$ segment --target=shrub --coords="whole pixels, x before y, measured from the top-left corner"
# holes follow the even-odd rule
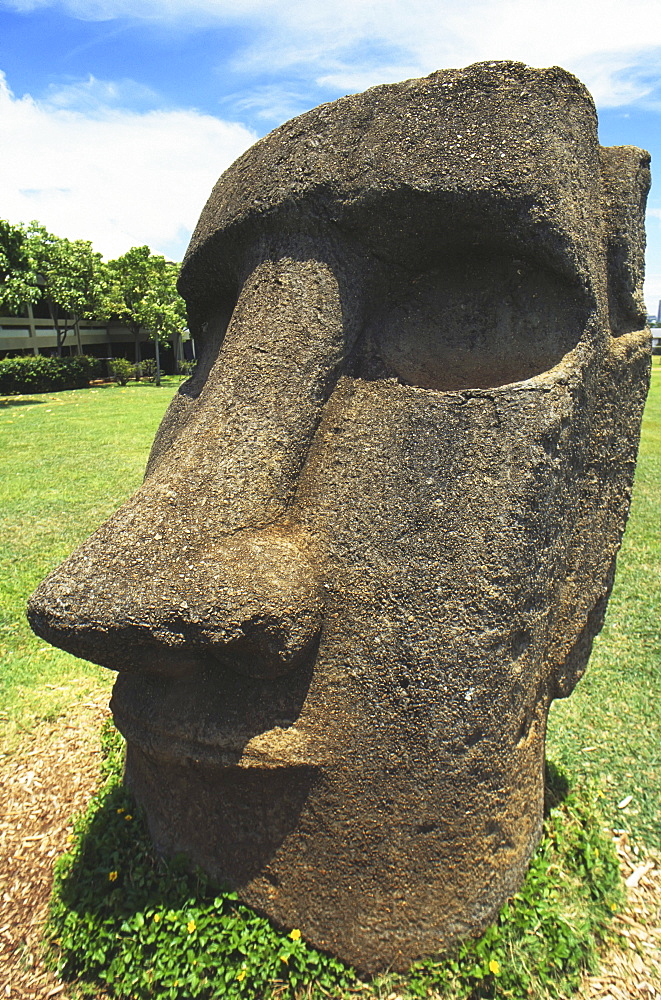
[[[110,724],[102,737],[105,784],[76,825],[72,847],[57,863],[47,938],[56,970],[89,995],[98,995],[99,986],[108,997],[137,1000],[178,1000],[224,998],[235,1000],[386,996],[393,990],[402,998],[433,996],[439,1000],[476,1000],[480,998],[553,998],[575,991],[583,972],[595,965],[597,942],[605,937],[613,912],[623,900],[617,861],[611,842],[603,836],[594,797],[583,789],[561,799],[564,778],[552,769],[549,775],[552,806],[545,824],[544,835],[521,890],[505,904],[494,924],[479,938],[467,940],[445,955],[416,963],[406,976],[382,975],[369,984],[361,982],[353,969],[305,944],[297,929],[283,934],[240,902],[235,893],[217,889],[200,871],[190,873],[182,859],[166,863],[152,847],[144,821],[121,780],[122,740]]]
[[[140,371],[140,377],[146,380],[154,380],[156,373],[156,363],[155,359],[146,359],[141,362],[139,367]]]
[[[130,363],[127,359],[120,358],[110,360],[108,366],[110,373],[121,386],[126,385],[130,378],[137,377],[136,366]]]
[[[100,364],[97,359],[82,355],[61,358],[39,355],[11,357],[0,360],[0,395],[29,394],[79,388],[89,385],[90,379],[100,375]]]

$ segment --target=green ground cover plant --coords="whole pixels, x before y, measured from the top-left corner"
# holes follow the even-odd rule
[[[381,976],[370,982],[362,981],[353,969],[305,944],[297,927],[283,932],[239,902],[235,894],[212,885],[200,872],[189,873],[182,859],[167,863],[154,851],[142,817],[122,783],[121,739],[110,723],[104,731],[105,783],[77,824],[71,849],[56,864],[50,922],[46,934],[57,973],[75,982],[82,993],[92,995],[100,987],[119,1000],[188,1000],[194,998],[309,998],[388,995],[394,988],[402,998],[435,997],[447,999],[555,997],[575,991],[585,970],[595,968],[598,943],[606,937],[613,913],[623,901],[617,859],[610,841],[604,836],[594,790],[567,792],[567,778],[554,767],[547,770],[548,813],[544,835],[521,890],[503,908],[498,919],[482,937],[465,942],[448,954],[415,964],[407,976]]]

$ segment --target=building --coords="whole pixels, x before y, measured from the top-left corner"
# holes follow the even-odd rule
[[[144,360],[155,357],[155,346],[147,331],[142,331],[137,345],[132,332],[119,321],[115,320],[105,323],[85,319],[78,324],[78,337],[73,329],[69,330],[62,348],[62,356],[83,353],[93,357],[104,358],[124,357],[131,361]],[[0,359],[9,356],[32,354],[54,355],[57,351],[57,336],[45,302],[27,307],[20,315],[0,316]],[[175,336],[169,347],[160,346],[160,358],[162,370],[167,373],[177,372],[182,361],[191,359],[195,356],[193,343],[185,337]]]

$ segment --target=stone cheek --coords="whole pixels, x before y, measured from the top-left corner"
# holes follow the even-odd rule
[[[491,63],[373,90],[312,111],[264,138],[218,181],[191,243],[180,281],[202,356],[195,376],[181,387],[159,429],[142,489],[39,587],[29,606],[32,626],[50,642],[119,671],[111,707],[128,742],[127,775],[160,850],[187,855],[276,921],[367,971],[407,965],[483,928],[520,884],[541,832],[545,725],[551,699],[569,694],[584,670],[605,610],[628,509],[649,361],[648,336],[641,328],[642,224],[649,160],[639,150],[601,150],[593,106],[584,88],[565,71]]]

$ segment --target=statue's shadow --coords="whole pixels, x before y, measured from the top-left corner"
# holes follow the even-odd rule
[[[193,898],[200,904],[224,888],[213,884],[203,873],[192,868],[187,858],[182,856],[167,860],[159,855],[151,841],[144,817],[124,785],[118,783],[101,794],[101,802],[87,826],[81,831],[73,862],[60,878],[57,894],[66,908],[79,914],[120,921],[141,913],[168,907],[176,911]]]
[[[544,815],[545,819],[549,817],[550,812],[564,801],[567,797],[570,791],[570,784],[567,776],[561,768],[552,761],[547,759],[545,762],[544,781]]]

